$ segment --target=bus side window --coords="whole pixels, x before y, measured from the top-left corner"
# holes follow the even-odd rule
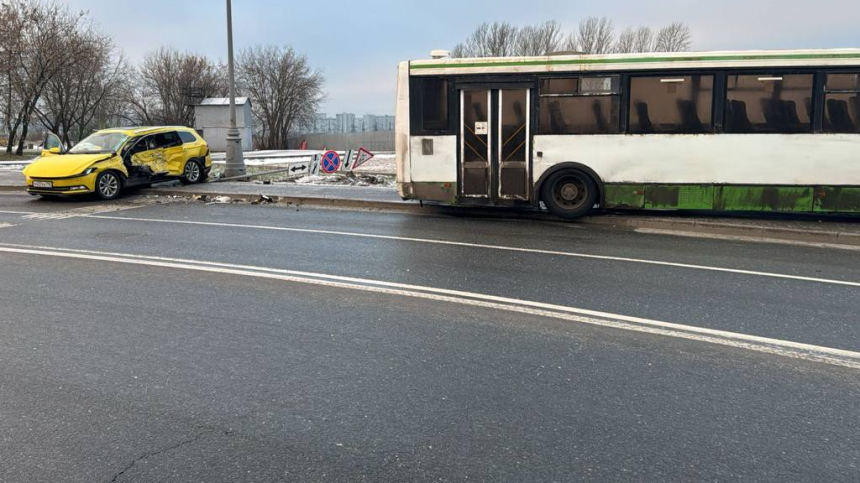
[[[825,133],[860,133],[860,73],[827,74],[823,128]]]
[[[445,78],[413,78],[411,84],[411,95],[413,134],[429,134],[448,131],[450,127],[449,118],[449,95],[448,82]]]
[[[540,134],[546,135],[579,134],[620,134],[620,79],[617,75],[609,77],[581,77],[544,79],[541,83],[540,98],[540,119],[539,126]]]
[[[696,76],[637,77],[631,78],[630,104],[631,102],[629,132],[637,134],[668,133],[677,133],[696,134],[713,132],[713,107],[714,77],[709,75],[694,75]]]
[[[726,96],[726,115],[724,129],[725,133],[800,133],[812,131],[812,116],[813,74],[785,75],[761,74],[731,75],[727,77]]]

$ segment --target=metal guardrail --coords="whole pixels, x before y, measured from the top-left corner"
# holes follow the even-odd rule
[[[287,167],[274,170],[256,173],[247,173],[244,175],[227,178],[216,178],[211,180],[212,183],[246,180],[249,180],[256,177],[285,173],[291,173],[291,177],[303,176],[309,173],[310,162],[298,162],[296,163],[292,163]]]

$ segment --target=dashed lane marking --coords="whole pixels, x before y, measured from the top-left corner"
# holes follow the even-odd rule
[[[177,220],[139,218],[98,215],[88,215],[87,218],[133,222],[155,223],[260,230],[315,234],[398,241],[414,243],[463,247],[522,253],[569,257],[583,259],[629,263],[726,273],[741,275],[855,287],[860,287],[860,282],[846,281],[749,270],[652,260],[559,251],[472,243],[429,239],[326,230],[307,229],[272,226]]]
[[[590,325],[651,334],[724,346],[802,360],[818,362],[860,370],[860,352],[693,326],[558,305],[476,293],[325,274],[210,262],[128,254],[21,245],[0,244],[0,252],[38,256],[55,257],[184,270],[267,279],[421,299],[500,310],[557,319]]]

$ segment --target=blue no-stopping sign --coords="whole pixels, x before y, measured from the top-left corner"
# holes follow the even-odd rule
[[[334,151],[327,151],[323,156],[321,162],[321,167],[324,173],[329,174],[336,173],[334,172],[338,171],[341,165],[341,159],[339,155]]]

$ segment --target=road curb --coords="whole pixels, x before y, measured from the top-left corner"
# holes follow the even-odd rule
[[[579,219],[576,223],[583,225],[619,228],[631,230],[651,230],[685,236],[712,236],[765,242],[813,244],[833,246],[860,247],[860,233],[819,230],[804,230],[795,228],[736,223],[711,219],[676,219],[638,214],[634,216],[614,215],[610,214]],[[523,210],[495,209],[444,206],[403,201],[383,201],[329,198],[302,196],[268,196],[275,202],[289,205],[344,209],[386,211],[408,213],[472,215],[479,216],[495,216],[507,218],[524,218],[560,222],[559,218],[545,212]],[[197,196],[206,196],[210,198],[225,196],[232,199],[252,202],[260,200],[260,194],[211,193],[155,188],[140,191],[142,194],[191,198]]]
[[[408,212],[413,213],[426,212],[428,205],[423,208],[420,204],[409,202],[345,199],[304,196],[292,196],[270,195],[265,196],[276,203],[299,206],[321,207],[349,209]],[[144,195],[173,196],[186,198],[205,197],[212,199],[219,197],[228,197],[233,200],[238,200],[248,202],[253,202],[261,200],[261,194],[252,194],[197,192],[193,191],[164,189],[146,189],[139,192]]]

